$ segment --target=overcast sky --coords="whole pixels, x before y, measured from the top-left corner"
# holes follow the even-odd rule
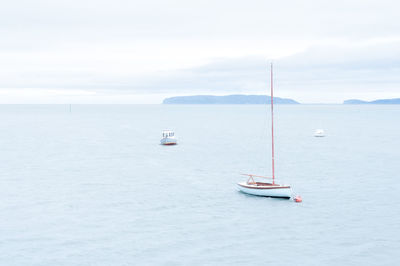
[[[268,64],[273,59],[276,79],[275,94],[279,97],[288,97],[304,103],[341,103],[344,99],[356,98],[368,100],[379,98],[400,98],[400,5],[398,1],[309,0],[295,1],[241,0],[185,1],[151,0],[142,1],[130,0],[78,0],[34,0],[2,0],[0,11],[0,103],[159,103],[167,96],[208,94],[221,95],[241,93],[246,94],[266,94],[269,87]]]

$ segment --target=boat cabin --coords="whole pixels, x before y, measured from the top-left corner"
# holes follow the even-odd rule
[[[174,138],[175,136],[174,131],[168,130],[163,130],[162,135],[163,138]]]

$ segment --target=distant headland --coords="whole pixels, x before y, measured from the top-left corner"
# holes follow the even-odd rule
[[[344,104],[400,104],[400,98],[395,98],[391,99],[382,99],[371,101],[364,101],[356,99],[345,100],[343,103]]]
[[[172,97],[164,99],[163,104],[268,104],[272,97],[265,95],[228,95],[224,96],[202,95],[196,95],[194,96],[182,96]],[[300,104],[293,99],[284,98],[274,97],[274,103],[279,104]]]

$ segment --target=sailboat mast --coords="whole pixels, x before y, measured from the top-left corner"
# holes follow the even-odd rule
[[[270,94],[271,102],[271,128],[272,146],[272,172],[273,184],[275,184],[275,177],[274,160],[274,128],[273,111],[273,65],[271,62],[271,70],[270,68],[271,74],[271,78],[270,76],[271,84],[271,96]]]

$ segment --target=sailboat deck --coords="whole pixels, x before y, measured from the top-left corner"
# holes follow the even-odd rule
[[[263,182],[257,182],[253,183],[249,183],[249,185],[252,184],[250,185],[263,186],[280,186],[277,184],[275,184]]]
[[[289,185],[285,185],[275,184],[263,182],[252,182],[248,183],[242,182],[244,183],[239,183],[240,186],[249,188],[258,189],[279,189],[286,188],[290,189],[290,187]]]

